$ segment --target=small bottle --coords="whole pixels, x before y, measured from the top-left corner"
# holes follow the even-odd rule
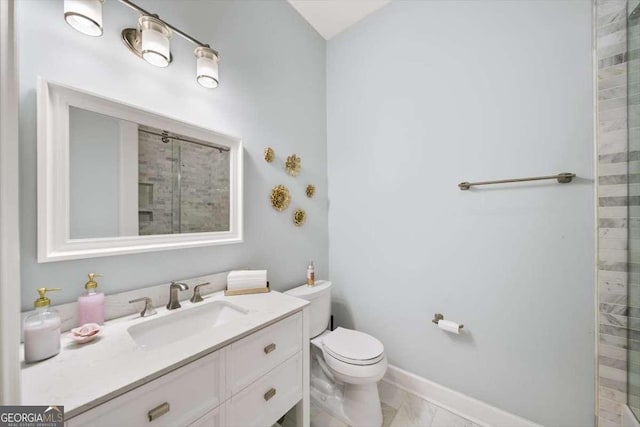
[[[309,263],[307,269],[307,285],[310,286],[314,286],[315,282],[315,272],[314,265],[313,261],[309,261]]]
[[[102,276],[91,272],[88,276],[89,280],[85,285],[87,292],[78,298],[79,318],[80,325],[83,325],[87,323],[96,323],[100,325],[104,324],[104,294],[96,291],[98,285],[94,278]]]
[[[23,324],[24,336],[24,342],[25,362],[30,363],[46,359],[56,355],[60,352],[61,319],[57,310],[50,308],[50,299],[45,297],[45,293],[49,291],[57,291],[61,288],[40,288],[36,290],[39,294],[39,298],[33,302],[36,312],[26,317]]]

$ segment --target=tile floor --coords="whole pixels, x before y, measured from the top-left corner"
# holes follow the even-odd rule
[[[383,406],[384,426],[395,427],[479,427],[478,425],[464,418],[408,392],[398,388],[391,384],[384,381],[379,381],[378,388]]]
[[[478,427],[480,426],[468,420],[434,404],[424,400],[417,396],[398,388],[391,384],[381,380],[378,384],[379,393],[382,402],[383,418],[383,427]],[[345,423],[333,417],[312,403],[311,408],[311,427],[348,427]],[[282,427],[287,427],[291,418],[287,416]]]

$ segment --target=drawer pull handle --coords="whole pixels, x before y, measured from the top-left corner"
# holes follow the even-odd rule
[[[170,406],[168,402],[164,402],[164,403],[148,411],[148,418],[149,422],[151,422],[170,411]]]
[[[276,395],[276,389],[274,388],[272,388],[264,394],[264,398],[266,402]]]
[[[264,353],[267,354],[268,354],[276,349],[276,345],[277,344],[273,343],[268,345],[264,348]]]

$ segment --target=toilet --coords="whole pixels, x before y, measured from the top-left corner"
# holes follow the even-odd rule
[[[331,281],[316,281],[315,286],[302,285],[284,293],[310,302],[311,372],[311,398],[313,403],[350,426],[357,427],[380,427],[383,423],[382,411],[376,383],[385,375],[388,364],[383,345],[379,340],[365,333],[340,327],[331,332],[328,328],[331,304]]]

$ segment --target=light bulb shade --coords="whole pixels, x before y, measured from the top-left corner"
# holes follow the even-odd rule
[[[143,58],[151,64],[160,67],[167,67],[171,61],[170,43],[171,31],[163,22],[156,18],[151,16],[141,16],[138,22],[138,26],[140,30],[141,40],[141,53]]]
[[[84,34],[91,36],[101,36],[103,32],[102,10],[103,0],[64,0],[64,17],[66,22],[74,29]]]
[[[196,64],[196,75],[198,83],[205,88],[215,88],[219,85],[218,64],[219,57],[217,52],[209,47],[201,46],[196,48],[194,53],[197,59]]]

